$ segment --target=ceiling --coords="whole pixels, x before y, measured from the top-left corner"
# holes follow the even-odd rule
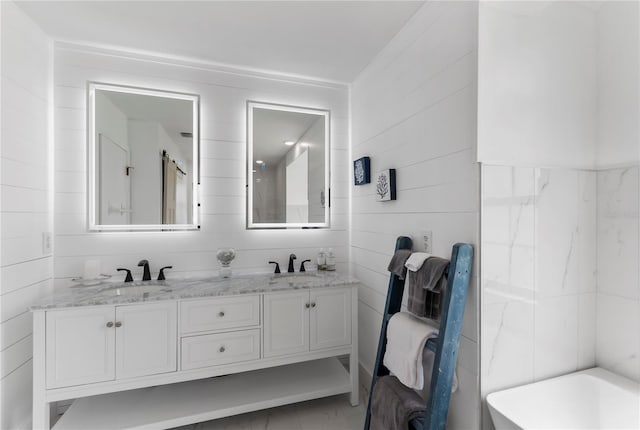
[[[254,161],[261,160],[269,167],[277,165],[286,154],[292,147],[284,144],[285,141],[292,141],[297,143],[312,125],[316,121],[324,117],[320,115],[279,110],[275,110],[256,108],[253,111],[253,151]]]
[[[193,138],[185,138],[180,135],[181,132],[193,132],[193,101],[164,97],[159,97],[114,91],[95,90],[101,92],[130,120],[138,120],[158,123],[163,127],[169,136],[182,150],[182,154],[171,154],[173,158],[179,158],[189,161],[193,159]]]
[[[404,25],[424,2],[420,1],[16,1],[18,5],[48,34],[57,40],[176,56],[269,72],[274,72],[345,83],[352,82],[357,76]]]

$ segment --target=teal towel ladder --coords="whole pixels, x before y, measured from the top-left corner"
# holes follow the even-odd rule
[[[464,243],[457,243],[453,247],[447,274],[447,288],[443,299],[438,338],[428,340],[426,347],[435,352],[431,384],[423,415],[410,421],[408,430],[445,430],[446,426],[454,374],[467,294],[473,262],[473,245]],[[389,374],[389,370],[384,366],[383,361],[387,341],[386,336],[388,322],[392,315],[400,311],[404,288],[404,280],[391,273],[380,335],[376,360],[372,380],[364,430],[369,430],[371,415],[371,394],[378,378]],[[412,239],[403,235],[396,239],[395,250],[412,249]]]

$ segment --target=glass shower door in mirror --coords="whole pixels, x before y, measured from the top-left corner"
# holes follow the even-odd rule
[[[247,228],[308,228],[329,226],[329,112],[325,110],[281,105],[249,101],[248,105],[247,148]]]
[[[104,84],[89,83],[89,229],[94,230],[159,230],[192,229],[198,227],[197,194],[199,158],[199,97],[195,95]]]

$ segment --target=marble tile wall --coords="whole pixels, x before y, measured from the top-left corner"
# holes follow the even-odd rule
[[[596,362],[600,366],[627,377],[640,381],[640,277],[639,273],[640,195],[640,168],[635,167],[602,170],[597,173],[597,236],[598,240]]]
[[[596,309],[596,172],[571,169],[551,169],[482,165],[482,239],[481,370],[481,391],[483,397],[490,392],[595,365]]]

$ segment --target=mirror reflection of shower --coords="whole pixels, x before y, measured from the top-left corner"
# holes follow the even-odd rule
[[[268,105],[249,106],[250,116],[249,151],[251,155],[249,171],[250,197],[249,215],[256,227],[323,225],[328,222],[328,213],[324,198],[328,181],[328,158],[327,143],[328,115],[327,111],[319,111],[284,107],[277,105]]]

